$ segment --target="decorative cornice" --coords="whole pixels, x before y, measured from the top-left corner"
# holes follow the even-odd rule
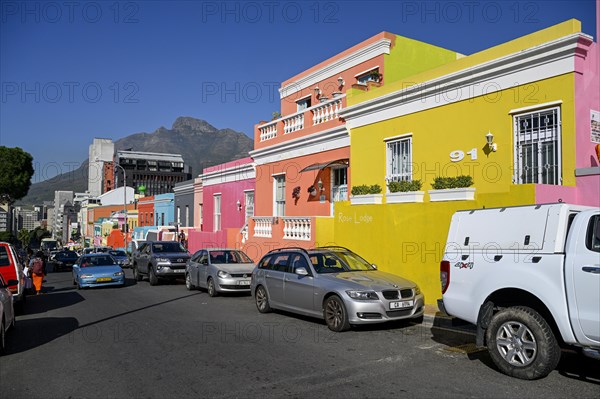
[[[362,63],[377,56],[390,53],[391,39],[381,39],[342,58],[338,59],[323,67],[302,77],[296,81],[285,86],[279,89],[281,99],[288,96],[310,87],[332,76],[336,76],[346,70]]]
[[[203,187],[231,182],[253,179],[256,177],[255,164],[253,163],[245,163],[247,164],[237,165],[223,169],[219,169],[208,172],[201,175]]]
[[[249,155],[253,158],[257,165],[261,165],[272,162],[285,160],[330,150],[349,146],[349,135],[344,125],[316,133],[280,143],[261,149],[251,151]]]
[[[572,59],[580,39],[590,37],[581,33],[576,33],[530,48],[418,84],[348,107],[340,111],[340,116],[345,119],[348,129],[366,125],[412,113],[457,102],[511,88],[515,82],[515,74],[519,77],[518,84],[520,85],[574,71],[575,65]],[[441,94],[451,92],[454,97],[449,99]]]

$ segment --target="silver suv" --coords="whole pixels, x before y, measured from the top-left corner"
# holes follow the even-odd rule
[[[251,292],[254,297],[259,312],[265,313],[274,308],[324,319],[330,330],[338,332],[348,330],[352,324],[380,323],[393,320],[410,319],[420,323],[423,319],[424,307],[424,297],[419,288],[414,282],[392,274],[382,272],[349,249],[341,247],[323,247],[310,250],[298,248],[289,248],[274,250],[265,255],[258,263],[252,274]]]
[[[184,278],[186,269],[186,264],[190,257],[188,252],[179,242],[173,241],[147,241],[133,257],[133,273],[136,280],[141,281],[146,274],[151,285],[157,285],[159,282],[159,278],[167,278],[171,279],[180,278]]]

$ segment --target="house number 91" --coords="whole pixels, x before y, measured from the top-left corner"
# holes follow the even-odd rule
[[[465,152],[464,152],[460,150],[455,150],[450,153],[450,158],[452,162],[459,162],[463,160],[465,156]],[[474,148],[469,151],[466,154],[470,155],[472,161],[473,160],[477,160],[477,150],[478,149]]]

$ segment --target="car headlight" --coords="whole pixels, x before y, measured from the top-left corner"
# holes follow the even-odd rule
[[[414,295],[416,296],[421,294],[421,291],[418,285],[414,287]]]
[[[91,278],[94,276],[91,274],[82,274],[81,273],[80,278]]]
[[[230,278],[230,277],[229,273],[226,272],[222,270],[221,270],[219,271],[218,271],[217,275],[219,276],[217,277],[224,278]]]
[[[170,263],[170,259],[168,258],[157,258],[158,263],[159,262]]]
[[[350,298],[360,300],[375,300],[379,299],[377,294],[373,291],[346,291],[346,292]]]
[[[123,276],[124,274],[124,272],[120,271],[118,272],[116,272],[112,275],[118,277],[120,276]]]

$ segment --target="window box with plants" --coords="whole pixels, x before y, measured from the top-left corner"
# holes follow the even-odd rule
[[[382,204],[383,193],[381,194],[382,189],[379,185],[375,184],[370,186],[365,185],[355,186],[352,187],[350,199],[352,205],[375,204]]]
[[[472,176],[458,176],[456,177],[436,177],[432,186],[433,190],[429,190],[430,200],[431,202],[464,200],[474,200],[475,188],[470,187],[474,184]]]
[[[386,196],[386,200],[387,204],[396,203],[423,202],[424,191],[420,191],[422,184],[421,180],[414,180],[412,181],[392,181],[388,183],[389,192]]]

